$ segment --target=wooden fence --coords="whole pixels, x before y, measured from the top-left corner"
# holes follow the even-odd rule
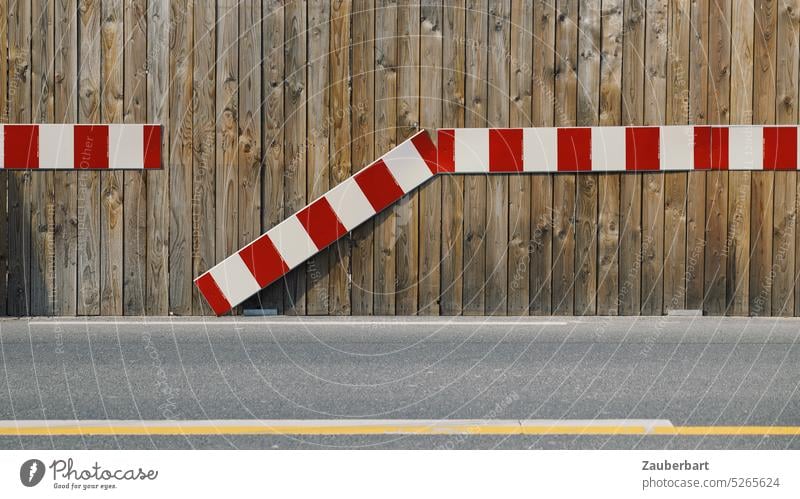
[[[800,0],[459,0],[414,2],[402,0],[283,1],[279,0],[1,0],[0,9],[0,79],[0,101],[4,122],[163,123],[165,170],[156,172],[3,172],[0,177],[0,312],[10,315],[209,314],[191,279],[422,127],[544,126],[711,123],[797,123]],[[262,293],[252,304],[296,314],[661,314],[673,309],[703,309],[707,314],[800,315],[797,221],[798,179],[794,172],[716,172],[444,177],[435,180]]]

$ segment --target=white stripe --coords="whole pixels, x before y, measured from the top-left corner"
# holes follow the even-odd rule
[[[295,214],[288,218],[267,232],[268,236],[289,268],[294,268],[314,254],[318,252],[316,246]]]
[[[387,166],[392,175],[405,194],[419,186],[433,175],[425,162],[420,155],[413,143],[409,139],[390,151],[381,158]]]
[[[143,127],[139,125],[127,125],[111,124],[108,126],[109,134],[109,148],[108,155],[110,169],[142,169],[144,165],[143,131]]]
[[[662,126],[660,130],[660,170],[690,171],[694,169],[694,126]]]
[[[528,172],[553,172],[557,171],[557,128],[525,128],[523,131],[523,171]]]
[[[45,169],[71,169],[75,167],[74,160],[74,126],[69,125],[43,124],[39,126],[39,158],[40,168]]]
[[[76,326],[88,327],[93,326],[138,325],[142,326],[159,325],[189,325],[193,326],[206,325],[217,327],[229,325],[236,326],[256,325],[261,326],[298,326],[307,327],[322,326],[326,327],[339,325],[348,326],[367,326],[371,327],[376,325],[387,326],[453,326],[472,325],[487,328],[498,326],[508,327],[513,326],[523,327],[536,326],[565,326],[570,323],[566,321],[526,321],[460,320],[420,321],[398,320],[385,321],[365,320],[361,321],[349,320],[327,320],[301,319],[264,320],[238,317],[206,317],[195,321],[181,320],[136,320],[122,319],[117,321],[76,319],[72,320],[30,320],[25,322],[29,325]]]
[[[339,219],[348,231],[350,231],[374,215],[375,211],[353,177],[351,177],[346,180],[327,192],[324,196],[328,201]]]
[[[625,127],[592,127],[591,132],[591,159],[592,171],[626,171],[626,142],[625,144],[626,131]]]
[[[4,152],[5,132],[5,127],[2,125],[0,125],[0,169],[5,168]]]
[[[729,132],[729,170],[763,170],[763,127],[757,126],[733,126],[728,128]]]
[[[220,290],[230,304],[233,306],[240,303],[260,290],[262,288],[255,279],[237,252],[218,264],[209,271]]]
[[[489,133],[488,129],[455,129],[454,141],[455,173],[482,173],[489,172]]]

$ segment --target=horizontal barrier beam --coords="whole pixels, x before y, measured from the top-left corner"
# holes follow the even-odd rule
[[[43,170],[83,169],[118,170],[161,169],[161,129],[160,125],[123,124],[0,124],[0,167],[6,169]]]

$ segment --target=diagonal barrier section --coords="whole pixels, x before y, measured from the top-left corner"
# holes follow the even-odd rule
[[[507,174],[575,172],[633,172],[731,170],[798,170],[798,126],[639,126],[633,127],[504,128],[500,129],[441,129],[437,131],[438,151],[425,131],[421,131],[260,237],[255,241],[196,279],[196,285],[218,316],[225,313],[419,186],[436,174]]]
[[[160,125],[109,124],[105,125],[89,124],[9,124],[0,126],[0,169],[45,169],[49,170],[72,169],[161,169],[161,129]]]
[[[239,251],[221,262],[195,280],[197,287],[218,316],[225,313],[332,243],[425,182],[436,173],[436,149],[426,131],[421,131],[279,224]]]

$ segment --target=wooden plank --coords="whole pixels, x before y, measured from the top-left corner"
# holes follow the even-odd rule
[[[440,311],[439,299],[441,278],[440,273],[440,265],[442,250],[442,179],[437,177],[420,188],[419,201],[419,313],[426,315],[438,315]],[[442,31],[442,6],[440,0],[422,0],[420,9],[420,128],[435,129],[441,127],[442,121],[443,76],[442,63],[443,44]],[[435,132],[431,132],[432,139],[436,141]]]
[[[750,72],[743,76],[752,75],[752,87],[732,85],[732,101],[736,101],[737,97],[746,102],[749,93],[753,112],[752,121],[758,124],[774,124],[776,116],[776,74],[777,50],[775,37],[777,28],[777,0],[754,0],[745,2],[737,2],[734,18],[734,27],[738,17],[749,20],[752,27],[753,9],[755,10],[755,32],[752,40],[747,40],[752,48],[749,55],[746,51],[748,45],[743,46],[737,41],[744,35],[735,30],[733,59],[741,53],[742,66],[749,63]],[[736,286],[743,288],[749,284],[749,297],[744,291],[743,303],[737,307],[738,300],[734,300],[732,313],[747,314],[749,301],[749,315],[754,316],[769,316],[772,310],[773,254],[774,172],[766,171],[749,176],[750,184],[741,186],[742,193],[749,187],[751,199],[743,199],[743,203],[749,201],[750,219],[743,219],[741,231],[729,230],[736,235],[750,231],[749,246],[742,246],[750,250],[749,273],[749,283],[744,279]],[[737,108],[732,104],[732,122],[738,122],[738,117],[733,115]],[[731,198],[738,189],[734,189],[731,178]],[[738,75],[733,72],[733,82],[739,81]],[[743,266],[739,271],[747,272],[748,268]],[[731,251],[730,256],[739,254]],[[746,213],[747,206],[741,210]]]
[[[463,307],[464,223],[464,177],[452,175],[441,179],[442,195],[441,288],[440,311],[441,315],[460,315]],[[442,37],[444,41],[442,49],[442,127],[463,127],[465,122],[466,13],[464,0],[446,0],[443,7]]]
[[[169,308],[169,210],[163,208],[171,202],[169,194],[169,171],[168,167],[170,127],[169,110],[169,4],[165,2],[147,2],[147,39],[148,51],[146,83],[147,115],[148,122],[161,124],[162,130],[161,153],[163,170],[147,172],[147,188],[146,281],[145,298],[147,315],[167,315]]]
[[[420,116],[419,111],[419,47],[420,13],[418,0],[398,0],[397,13],[397,55],[397,143],[404,141],[417,131]],[[419,193],[416,189],[412,194],[403,197],[397,204],[395,209],[396,217],[396,314],[401,315],[412,315],[418,312],[419,257],[418,248],[419,224]]]
[[[641,311],[643,315],[662,315],[663,308],[664,222],[664,173],[644,173],[642,177],[642,250]],[[645,72],[647,79],[644,91],[644,125],[659,125],[664,123],[666,107],[668,0],[649,0],[647,4],[646,17],[647,21],[645,43]]]
[[[123,228],[125,217],[123,211],[123,175],[120,171],[100,172],[101,193],[100,212],[100,252],[101,274],[100,314],[105,315],[122,315],[123,311],[122,299],[123,285]],[[123,14],[124,10],[122,0],[104,0],[102,1],[101,70],[101,118],[104,123],[123,123],[123,45],[124,41]]]
[[[686,212],[687,216],[686,229],[686,292],[685,305],[687,309],[702,310],[704,297],[705,235],[706,178],[706,172],[691,172],[687,174]],[[708,101],[709,0],[696,0],[691,3],[691,21],[689,87],[689,119],[691,124],[703,124],[707,122]]]
[[[307,2],[308,22],[308,77],[307,104],[309,120],[307,132],[307,199],[311,200],[323,195],[329,188],[330,183],[329,146],[330,135],[329,92],[328,80],[329,74],[330,20],[330,3],[323,0],[311,0]],[[328,272],[330,257],[329,252],[323,252],[309,259],[306,265],[306,313],[310,315],[328,314],[329,288]]]
[[[486,184],[486,229],[485,233],[486,267],[485,310],[486,315],[506,315],[508,295],[508,209],[509,195],[508,180],[507,176],[489,175]],[[508,54],[510,49],[510,20],[511,2],[507,0],[491,0],[489,6],[489,38],[487,114],[488,125],[494,127],[509,127],[509,105],[510,71],[508,58],[502,55]]]
[[[663,276],[664,287],[663,308],[664,313],[677,309],[684,309],[686,305],[686,252],[687,216],[686,212],[687,192],[687,173],[665,173],[664,180],[664,253]],[[665,119],[667,124],[686,124],[689,120],[689,73],[691,0],[669,0],[669,15],[666,89],[667,93]]]
[[[31,315],[52,315],[54,308],[54,273],[55,269],[54,240],[54,219],[55,197],[53,172],[42,172],[31,176],[31,222],[30,304]],[[33,28],[38,35],[31,39],[32,117],[34,122],[43,123],[52,123],[54,119],[54,19],[55,11],[53,3],[42,0],[34,0],[32,6],[32,16]]]
[[[641,299],[642,191],[642,178],[638,175],[622,175],[620,189],[619,311],[620,315],[638,315],[641,310]],[[642,125],[644,118],[644,58],[645,36],[645,6],[643,0],[625,0],[624,8],[625,30],[623,53],[622,96],[622,125]]]
[[[536,175],[531,178],[531,218],[530,313],[534,315],[547,315],[551,313],[552,284],[553,190],[552,175]],[[553,126],[555,118],[554,96],[555,92],[555,58],[556,14],[554,2],[548,0],[537,0],[534,6],[534,23],[533,28],[534,40],[532,111],[532,126]]]
[[[379,156],[387,152],[395,146],[397,135],[395,128],[397,121],[397,74],[396,70],[397,58],[397,6],[395,0],[378,0],[375,13],[375,33],[380,35],[375,37],[375,157]],[[373,310],[376,315],[391,315],[395,313],[395,221],[394,208],[390,208],[375,217],[374,246],[374,259]]]
[[[57,316],[68,316],[77,314],[77,269],[78,261],[77,176],[77,172],[55,172],[54,179],[55,204],[54,211],[54,264],[55,274],[53,304],[53,314]],[[55,4],[54,22],[55,40],[54,118],[55,122],[72,123],[77,120],[78,80],[77,74],[78,36],[77,0],[57,0]]]
[[[284,2],[280,0],[263,0],[262,74],[264,85],[263,133],[264,161],[261,201],[263,206],[261,224],[264,231],[268,230],[284,219],[284,194],[283,190],[284,174],[284,34]],[[282,313],[284,300],[282,279],[261,292],[258,297],[262,307]]]
[[[576,175],[555,175],[553,190],[554,236],[553,243],[553,313],[557,315],[574,315],[575,255],[576,183]],[[556,67],[555,98],[557,105],[556,126],[574,126],[576,122],[577,77],[576,73],[578,52],[578,0],[560,0],[557,4],[558,15],[556,29]]]
[[[8,252],[9,256],[8,273],[8,314],[14,316],[23,316],[30,314],[30,290],[28,280],[30,268],[31,212],[30,172],[15,172],[8,175]],[[30,50],[31,36],[31,0],[16,0],[9,5],[8,18],[9,81],[9,122],[29,123],[31,119],[31,54]]]
[[[353,172],[360,170],[374,160],[375,100],[375,35],[375,13],[370,0],[353,0],[352,27],[352,65],[351,74],[352,96],[352,134],[351,155]],[[374,259],[373,250],[374,244],[373,240],[374,222],[370,219],[352,233],[351,263],[352,279],[351,298],[352,314],[357,315],[370,315],[373,311],[373,265]]]
[[[123,179],[124,240],[123,245],[123,310],[125,315],[144,315],[146,311],[147,249],[147,178],[144,172],[124,172]],[[126,0],[124,11],[124,31],[125,35],[124,52],[124,122],[129,123],[147,123],[147,6],[145,0]]]
[[[486,251],[484,243],[486,227],[486,178],[471,175],[464,178],[464,206],[463,283],[462,310],[464,315],[481,315],[485,313]],[[486,0],[466,0],[466,70],[465,127],[486,127],[488,66],[488,4]]]
[[[531,181],[527,176],[511,175],[508,180],[508,280],[508,314],[513,315],[528,315],[530,299]],[[530,127],[532,123],[532,89],[534,0],[511,2],[510,49],[510,96],[509,127]]]
[[[797,175],[793,172],[775,172],[774,190],[773,282],[771,312],[773,316],[792,316],[794,312],[796,294],[795,290],[796,260],[797,184]],[[800,8],[800,0],[780,0],[778,4],[776,40],[781,40],[777,47],[776,84],[776,122],[780,124],[796,124],[798,119],[798,59],[795,55],[800,45],[800,22],[796,14]]]
[[[593,315],[597,313],[597,302],[596,298],[597,286],[598,224],[598,187],[599,175],[581,175],[577,179],[575,234],[575,313],[581,315]],[[599,117],[600,79],[601,21],[601,2],[597,0],[579,0],[579,6],[578,61],[577,74],[578,82],[577,105],[577,124],[581,126],[597,125]]]
[[[723,315],[726,309],[726,274],[728,253],[726,248],[727,228],[728,174],[723,171],[708,171],[706,177],[706,239],[704,263],[704,312],[711,315]],[[731,20],[731,0],[711,0],[709,15],[709,73],[708,122],[715,124],[725,124],[729,122],[731,85],[730,72],[731,50],[730,24]]]
[[[330,63],[331,71],[329,81],[330,86],[331,128],[331,163],[329,183],[332,187],[347,179],[352,173],[351,156],[351,145],[352,139],[351,130],[350,61],[350,19],[353,0],[339,0],[331,4],[331,38]],[[350,284],[350,238],[344,238],[333,246],[330,252],[329,273],[329,313],[335,315],[349,315],[351,311]]]
[[[169,275],[170,291],[169,302],[170,312],[177,314],[192,314],[193,275],[192,260],[193,215],[192,210],[192,168],[193,72],[192,49],[194,38],[194,3],[187,0],[170,0],[170,51],[169,69],[170,133],[169,186],[170,210]]]
[[[192,252],[191,267],[193,276],[200,275],[214,265],[217,259],[216,252],[216,211],[215,186],[217,163],[217,129],[216,125],[217,69],[215,64],[217,36],[217,16],[213,5],[209,2],[201,2],[194,6],[193,29],[195,36],[193,49],[192,86],[198,98],[192,102],[192,154],[189,172],[192,186],[191,197],[191,244]],[[192,296],[192,308],[194,313],[206,315],[213,313],[195,287]]]
[[[7,315],[8,279],[9,242],[8,238],[0,235],[0,314]],[[10,118],[8,96],[10,59],[6,57],[0,57],[0,123],[8,123]],[[8,197],[7,180],[9,175],[5,171],[0,173],[0,234],[8,234]],[[0,2],[0,54],[8,54],[8,19],[9,9],[8,2]]]
[[[729,172],[727,250],[727,313],[737,315],[747,315],[750,285],[751,234],[751,176],[750,172]],[[752,123],[754,106],[753,81],[754,77],[753,58],[754,35],[753,30],[753,1],[732,3],[731,40],[732,45],[731,64],[731,124]],[[769,107],[774,110],[774,79],[773,84]],[[758,175],[752,181],[757,184],[764,180],[764,176]],[[772,173],[766,173],[770,180],[769,191],[772,189]],[[771,262],[771,247],[768,258],[767,267]],[[769,204],[771,210],[771,192],[766,192],[770,199]],[[764,246],[756,240],[752,241],[757,246]],[[774,122],[774,111],[768,119]],[[767,244],[771,244],[771,232],[768,237]],[[765,214],[761,211],[753,220]]]
[[[597,313],[601,315],[617,315],[619,311],[619,259],[620,175],[608,174],[599,176],[598,193],[598,206]],[[600,68],[599,123],[606,126],[619,125],[621,121],[623,13],[623,0],[604,0],[602,4],[601,18],[602,28],[601,50],[603,55]]]
[[[286,89],[284,107],[286,111],[285,120],[284,149],[285,175],[284,192],[285,214],[295,213],[306,204],[306,99],[306,64],[307,60],[306,41],[307,20],[305,3],[297,0],[292,0],[285,3],[285,67]],[[305,314],[305,293],[306,289],[305,266],[300,267],[284,277],[286,288],[284,308],[286,313],[295,314]]]
[[[215,261],[220,261],[234,253],[240,248],[238,233],[239,205],[239,115],[238,102],[239,86],[238,43],[239,33],[238,0],[218,0],[217,5],[217,36],[215,65],[216,71],[216,105],[215,109],[216,127],[215,202]]]

